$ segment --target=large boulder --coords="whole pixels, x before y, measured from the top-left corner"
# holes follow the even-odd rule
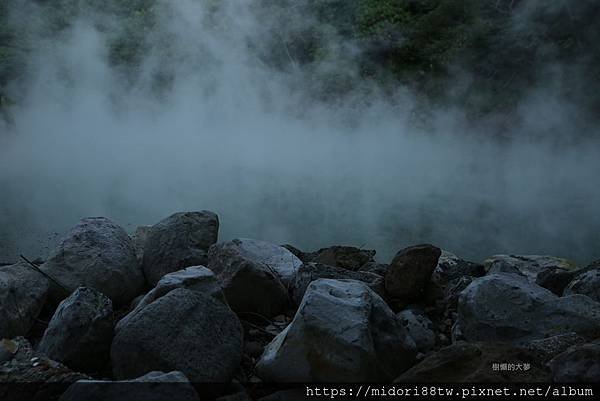
[[[42,309],[46,301],[49,289],[48,280],[41,274],[25,263],[16,263],[18,264],[0,267],[0,338],[10,338],[21,335],[26,335],[31,328]]]
[[[208,249],[218,240],[219,219],[215,213],[208,211],[200,211],[198,212],[182,212],[174,214],[154,225],[147,234],[144,244],[143,259],[143,269],[148,283],[153,286],[166,274],[191,266],[200,265],[206,265]]]
[[[364,282],[374,291],[379,295],[383,297],[385,291],[382,277],[374,273],[359,271],[353,271],[338,267],[309,262],[302,265],[297,272],[291,290],[293,300],[295,305],[299,305],[310,283],[320,278],[337,279],[351,279]]]
[[[45,272],[71,291],[83,286],[93,288],[108,296],[116,306],[126,305],[140,293],[145,284],[144,278],[137,261],[134,246],[128,234],[119,226],[109,219],[102,217],[84,218],[73,228],[68,233],[41,268]],[[52,300],[57,303],[69,295],[61,288],[51,283],[51,292]]]
[[[151,371],[167,371],[175,369],[182,372],[193,382],[228,383],[240,365],[242,352],[242,328],[239,320],[227,305],[211,296],[184,288],[177,288],[147,305],[123,325],[116,334],[112,344],[111,357],[114,376],[118,379],[126,379],[138,377]]]
[[[109,298],[92,288],[80,287],[70,296],[61,302],[51,320],[38,347],[38,351],[43,353],[52,359],[63,363],[75,370],[85,372],[98,372],[105,366],[109,359],[109,353],[113,335],[114,321],[112,303]]]
[[[552,359],[549,364],[552,374],[552,381],[557,382],[600,383],[600,341],[588,344],[574,346]]]
[[[542,255],[495,255],[484,261],[484,268],[488,274],[499,273],[516,273],[525,276],[530,282],[535,283],[537,278],[540,273],[550,270],[559,269],[567,272],[575,270],[577,267],[575,263],[569,260],[552,256]]]
[[[580,294],[585,295],[598,302],[600,302],[600,267],[588,271],[575,277],[565,288],[564,295]]]
[[[184,288],[204,294],[212,296],[225,302],[221,285],[213,272],[204,266],[192,266],[182,270],[170,273],[162,277],[155,287],[140,299],[131,312],[121,319],[116,326],[116,332],[145,307],[171,291],[178,288]]]
[[[216,273],[222,284],[224,293],[228,303],[236,313],[242,313],[258,314],[271,317],[281,314],[288,305],[288,292],[286,283],[290,280],[287,274],[293,274],[298,266],[294,265],[300,261],[288,251],[280,246],[278,251],[272,248],[277,246],[260,241],[241,239],[236,239],[231,241],[213,246],[209,252],[208,267]],[[287,252],[287,257],[279,259],[275,255],[283,255]],[[260,255],[261,250],[265,251],[264,255]]]
[[[459,341],[425,357],[422,361],[398,377],[394,382],[411,383],[455,383],[460,382],[465,383],[488,382],[500,383],[521,382],[543,382],[548,380],[548,373],[538,364],[533,363],[533,359],[527,351],[509,344],[497,343],[468,343]],[[514,370],[508,370],[508,364],[515,366]],[[501,364],[505,364],[505,369],[501,369]]]
[[[585,296],[579,295],[560,297],[545,289],[531,283],[521,275],[509,273],[498,273],[475,279],[460,295],[458,306],[458,318],[455,330],[457,337],[472,341],[482,340],[521,343],[554,335],[574,332],[585,338],[594,338],[600,336],[600,304]]]
[[[385,276],[385,288],[388,294],[391,298],[398,299],[406,302],[416,300],[423,295],[429,281],[441,255],[441,250],[433,245],[425,244],[406,248],[398,252],[392,261],[388,270]]]
[[[232,263],[237,263],[241,260],[254,264],[266,266],[268,270],[272,270],[279,278],[286,288],[294,277],[297,270],[302,264],[301,260],[297,258],[294,254],[284,247],[260,240],[241,238],[216,245],[210,249],[208,260],[208,267],[217,273],[227,270]]]
[[[363,282],[352,280],[317,279],[310,284],[292,322],[268,345],[256,366],[257,374],[266,381],[277,382],[354,382],[389,381],[414,364],[416,355],[416,346],[394,314],[382,299]]]
[[[80,380],[72,384],[58,401],[162,401],[166,400],[173,401],[199,401],[199,397],[193,386],[183,373],[174,371],[169,373],[157,372],[151,372],[137,379],[113,382],[94,380]]]

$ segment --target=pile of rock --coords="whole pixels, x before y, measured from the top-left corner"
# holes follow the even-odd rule
[[[374,260],[375,251],[339,245],[310,252],[253,239],[242,238],[218,243],[219,218],[210,211],[175,213],[154,226],[139,228],[132,240],[123,229],[107,218],[84,218],[69,233],[40,268],[43,274],[24,262],[0,268],[0,381],[54,380],[69,383],[82,378],[63,395],[62,400],[118,399],[109,385],[113,381],[128,383],[177,382],[182,401],[199,399],[191,383],[221,383],[216,395],[235,393],[234,399],[246,399],[244,384],[264,382],[392,382],[447,381],[454,382],[501,381],[600,381],[600,265],[594,264],[582,269],[563,259],[546,256],[497,255],[478,265],[427,243],[402,249],[387,265]],[[529,366],[526,372],[492,370],[492,365],[503,363]],[[39,365],[51,366],[39,377]],[[47,326],[41,331],[34,328],[39,324]]]

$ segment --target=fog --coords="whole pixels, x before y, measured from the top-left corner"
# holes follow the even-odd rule
[[[556,81],[549,78],[547,86],[533,88],[519,105],[520,124],[512,129],[508,138],[499,139],[483,125],[469,125],[464,112],[452,104],[430,109],[425,124],[414,120],[417,99],[407,88],[397,87],[391,100],[367,84],[336,102],[313,100],[302,82],[311,78],[290,60],[290,68],[276,69],[265,64],[248,42],[260,42],[266,30],[247,8],[248,1],[228,1],[215,17],[208,18],[205,3],[190,0],[161,3],[164,11],[148,38],[149,45],[134,77],[109,65],[108,38],[122,27],[118,21],[82,8],[75,24],[58,37],[46,37],[36,9],[13,10],[16,19],[28,12],[37,46],[30,52],[22,100],[13,110],[12,122],[0,125],[0,261],[15,259],[19,253],[42,258],[62,233],[84,216],[108,216],[131,232],[138,225],[154,223],[176,211],[208,209],[218,213],[221,223],[220,240],[244,236],[291,244],[306,251],[338,243],[376,249],[379,261],[388,261],[399,248],[427,241],[469,259],[479,260],[496,253],[547,254],[571,258],[582,264],[600,257],[600,144],[593,134],[597,127],[583,126],[576,106],[556,95]],[[319,69],[343,68],[352,75],[352,64],[338,66],[335,57],[324,60]],[[361,50],[333,39],[332,44],[346,54]],[[169,76],[167,87],[157,89],[154,81],[158,72]],[[545,72],[550,77],[565,73],[557,64]]]

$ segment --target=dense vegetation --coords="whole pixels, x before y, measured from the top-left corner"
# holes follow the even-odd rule
[[[278,70],[297,69],[303,74],[302,87],[309,89],[311,95],[327,100],[339,100],[353,93],[366,82],[373,83],[384,92],[392,93],[400,84],[413,90],[426,105],[452,105],[464,109],[471,118],[479,119],[498,114],[509,116],[525,92],[532,88],[552,86],[555,94],[576,103],[587,115],[600,108],[600,64],[599,31],[600,3],[593,0],[568,1],[504,0],[252,0],[251,9],[259,19],[262,31],[248,38],[248,46],[264,64]],[[41,31],[45,37],[59,34],[81,14],[118,16],[119,29],[108,27],[106,19],[98,18],[98,27],[111,33],[109,62],[131,78],[145,55],[156,20],[164,10],[156,0],[101,1],[97,0],[31,0],[25,3],[12,0],[0,2],[0,107],[4,112],[19,100],[19,79],[25,75],[28,49],[35,46]],[[27,20],[27,6],[39,8],[41,23],[34,24]],[[221,2],[214,0],[198,0],[217,10]],[[156,80],[163,85],[168,84],[168,74],[158,74]]]

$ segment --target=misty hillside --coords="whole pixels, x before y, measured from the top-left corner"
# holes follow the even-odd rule
[[[253,0],[240,2],[261,21],[261,33],[244,38],[251,54],[270,68],[278,70],[300,69],[311,96],[328,101],[339,101],[361,86],[362,81],[375,82],[380,90],[389,94],[401,84],[415,91],[423,102],[463,108],[474,120],[500,114],[505,118],[498,130],[508,130],[516,122],[512,113],[531,88],[550,87],[553,93],[581,107],[582,115],[594,114],[600,107],[600,92],[597,87],[600,76],[599,28],[595,22],[600,15],[600,4],[592,0],[577,1],[467,0],[448,1],[432,0],[283,1]],[[156,21],[166,11],[157,0],[101,1],[88,0],[32,1],[14,12],[12,4],[23,3],[7,0],[0,5],[0,88],[4,113],[10,106],[23,100],[21,89],[15,82],[27,75],[27,52],[39,45],[39,35],[58,39],[82,17],[92,18],[100,31],[109,32],[107,60],[113,68],[123,70],[134,81],[148,49],[169,38],[155,31]],[[164,65],[159,67],[152,78],[157,88],[167,90],[173,73]],[[220,19],[220,1],[198,0],[208,7],[207,19]],[[35,9],[38,25],[23,17],[32,15],[25,9]],[[322,62],[335,57],[337,64],[320,69]],[[106,19],[119,22],[117,31]]]
[[[592,0],[354,0],[128,0],[2,0],[0,6],[0,260],[13,261],[19,253],[43,257],[64,230],[84,216],[109,216],[130,230],[178,210],[211,209],[224,216],[223,239],[242,236],[298,245],[305,249],[340,243],[374,248],[385,258],[404,245],[428,241],[473,259],[506,252],[553,254],[585,262],[600,257],[600,192],[596,183],[599,168],[600,52],[600,3]]]

